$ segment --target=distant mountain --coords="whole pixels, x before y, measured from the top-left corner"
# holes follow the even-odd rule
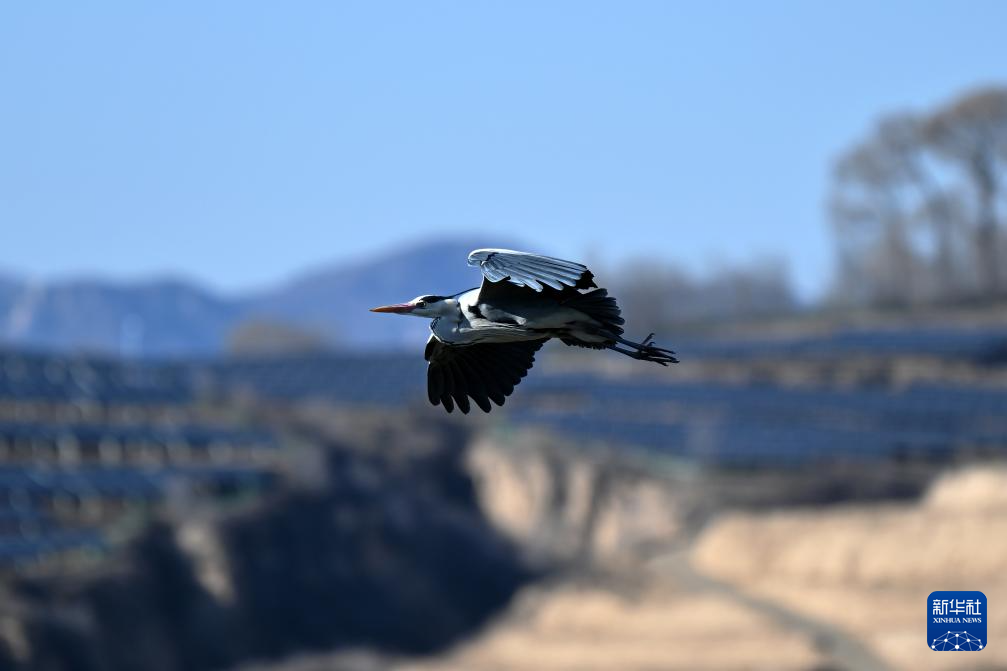
[[[129,285],[93,280],[74,280],[48,284],[33,282],[0,286],[0,339],[7,343],[50,350],[76,350],[110,352],[128,355],[150,355],[165,356],[210,354],[218,351],[227,333],[241,314],[242,305],[219,298],[195,285],[175,280],[153,281]]]
[[[422,345],[427,336],[427,321],[369,313],[368,307],[404,301],[424,293],[452,293],[479,285],[480,273],[464,264],[469,250],[487,246],[519,246],[506,241],[440,240],[397,249],[392,252],[308,272],[276,288],[237,298],[225,298],[191,282],[172,280],[120,283],[98,280],[69,280],[49,283],[26,282],[0,274],[0,343],[53,350],[83,350],[142,356],[167,357],[217,354],[223,350],[229,334],[240,324],[270,322],[294,326],[319,335],[338,346],[356,348],[393,348]]]
[[[310,272],[279,288],[251,300],[248,306],[249,314],[296,325],[324,334],[335,342],[352,347],[390,347],[422,344],[428,336],[428,321],[369,313],[369,307],[407,301],[421,294],[451,294],[479,285],[481,277],[477,270],[466,265],[467,254],[475,248],[507,245],[498,241],[451,240],[427,242],[348,264]]]

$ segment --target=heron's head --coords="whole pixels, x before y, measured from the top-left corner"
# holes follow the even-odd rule
[[[433,318],[449,314],[452,308],[449,303],[455,300],[451,297],[432,295],[423,295],[415,298],[407,303],[395,304],[373,308],[370,310],[373,312],[402,314],[429,318]]]

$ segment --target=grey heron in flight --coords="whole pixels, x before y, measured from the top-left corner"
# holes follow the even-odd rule
[[[431,335],[426,346],[428,398],[433,405],[442,404],[449,413],[456,405],[465,414],[470,410],[469,397],[486,413],[492,409],[491,401],[501,406],[533,364],[535,354],[550,338],[558,338],[566,345],[597,349],[610,349],[640,360],[661,364],[678,363],[672,351],[654,346],[652,333],[640,343],[623,338],[623,319],[615,299],[595,284],[592,272],[582,264],[524,252],[501,249],[478,249],[470,253],[467,264],[479,267],[483,275],[482,286],[449,296],[423,295],[405,303],[373,308],[373,312],[402,314],[430,318]]]

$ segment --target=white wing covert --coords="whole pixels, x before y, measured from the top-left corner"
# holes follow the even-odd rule
[[[541,293],[544,285],[556,290],[562,290],[566,287],[587,288],[594,286],[593,275],[583,264],[530,253],[503,249],[478,249],[470,253],[468,260],[469,266],[478,266],[487,281],[494,283],[506,280],[512,284],[528,288]]]

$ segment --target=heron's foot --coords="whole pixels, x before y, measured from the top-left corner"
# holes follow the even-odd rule
[[[649,348],[660,349],[662,348],[657,348],[653,344],[654,333],[650,333],[640,344],[641,348]]]
[[[635,352],[632,356],[639,360],[656,362],[666,367],[669,363],[678,363],[678,359],[674,356],[674,352],[666,349],[648,345]]]
[[[612,345],[610,348],[638,360],[657,362],[662,366],[666,366],[670,363],[678,363],[678,359],[674,355],[673,351],[663,348],[658,347],[653,344],[654,333],[650,333],[642,342],[638,343],[621,338],[617,338],[618,342],[623,344],[631,349],[622,348]]]

